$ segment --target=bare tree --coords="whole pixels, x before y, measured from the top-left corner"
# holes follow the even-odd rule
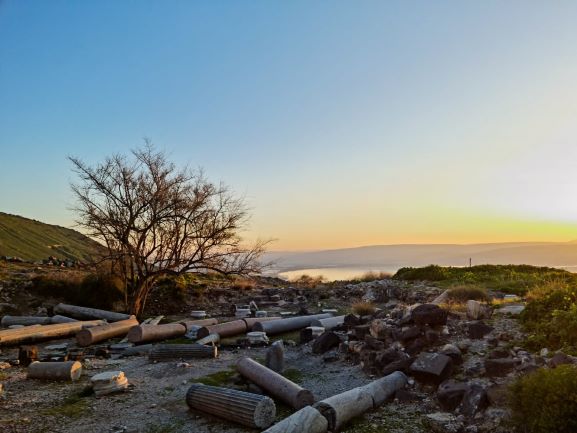
[[[158,278],[167,275],[178,275],[185,272],[200,272],[213,271],[224,274],[247,274],[260,271],[259,259],[267,242],[258,241],[251,247],[244,247],[240,234],[247,224],[247,209],[242,199],[235,197],[226,186],[209,182],[201,171],[194,171],[187,167],[180,169],[168,160],[164,152],[158,151],[147,141],[142,149],[132,151],[129,156],[114,155],[95,166],[90,166],[74,156],[69,158],[80,181],[71,186],[77,201],[78,224],[92,236],[106,244],[108,253],[106,258],[112,261],[126,282],[126,304],[132,314],[140,314],[143,310],[148,296]]]

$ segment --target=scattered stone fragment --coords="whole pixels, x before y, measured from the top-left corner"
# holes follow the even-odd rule
[[[420,325],[445,325],[447,321],[448,312],[437,305],[433,304],[424,304],[416,307],[412,310],[411,314],[411,318],[415,324]]]
[[[461,405],[460,412],[468,418],[472,418],[478,412],[483,409],[487,407],[488,403],[487,393],[484,387],[478,384],[472,384],[463,396],[463,400]]]
[[[444,382],[440,384],[437,393],[437,398],[442,408],[447,411],[452,411],[456,409],[461,403],[466,392],[469,390],[470,386],[466,383],[449,380]]]
[[[460,433],[463,428],[463,422],[459,421],[457,417],[450,413],[440,412],[436,413],[425,415],[424,421],[428,428],[429,427],[430,431],[434,433]]]
[[[284,346],[282,340],[279,340],[274,342],[266,352],[265,366],[274,371],[281,374],[284,369]]]
[[[461,364],[463,359],[462,360],[462,355],[461,350],[455,345],[450,343],[445,345],[441,348],[440,353],[441,353],[448,356],[453,360],[454,364]]]
[[[551,368],[555,368],[560,365],[573,363],[573,358],[567,355],[562,352],[557,352],[547,363],[547,365]]]
[[[128,386],[128,381],[123,371],[111,371],[109,372],[105,372],[94,375],[91,379],[91,383],[96,396],[100,396],[118,392],[122,392],[126,390]]]
[[[30,365],[33,362],[38,360],[38,350],[37,346],[20,346],[18,355],[19,365],[26,367]]]
[[[335,347],[339,345],[341,340],[337,334],[331,331],[326,331],[314,340],[312,347],[312,352],[316,354],[322,354]]]
[[[488,325],[481,321],[476,321],[478,322],[473,322],[469,323],[468,328],[468,337],[472,339],[482,339],[486,335],[493,331],[494,328]]]
[[[505,376],[511,372],[515,368],[516,362],[513,358],[503,358],[499,359],[489,359],[485,360],[485,371],[487,376],[492,377],[501,377]]]
[[[453,365],[452,360],[449,356],[437,353],[421,353],[415,361],[411,365],[409,370],[417,380],[427,383],[439,383],[447,379],[451,375]]]

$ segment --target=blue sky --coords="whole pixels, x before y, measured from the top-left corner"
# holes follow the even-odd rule
[[[406,242],[470,242],[516,240],[568,240],[577,237],[577,200],[571,197],[577,186],[577,85],[577,2],[489,1],[485,2],[281,1],[26,1],[0,0],[0,183],[0,210],[53,223],[72,226],[71,166],[65,158],[71,154],[93,163],[114,152],[127,152],[148,137],[180,163],[203,167],[210,179],[225,181],[247,200],[254,212],[249,236],[277,237],[276,248],[301,249]]]

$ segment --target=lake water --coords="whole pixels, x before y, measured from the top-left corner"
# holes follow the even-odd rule
[[[394,274],[400,267],[387,266],[383,267],[368,267],[364,268],[358,267],[338,267],[312,268],[286,271],[275,273],[278,277],[288,280],[293,280],[298,278],[303,275],[307,275],[313,277],[317,277],[322,276],[326,281],[351,280],[370,272],[376,273],[383,272]],[[577,271],[577,265],[571,266],[559,266],[558,268],[564,269],[575,274]]]
[[[329,268],[314,268],[286,271],[278,273],[278,277],[289,280],[293,280],[303,275],[307,275],[313,277],[323,276],[326,281],[349,280],[359,277],[369,272],[377,273],[382,272],[393,274],[400,268],[396,267],[370,267],[365,268],[351,267],[333,267]]]

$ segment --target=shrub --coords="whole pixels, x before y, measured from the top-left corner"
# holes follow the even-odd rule
[[[359,282],[365,282],[378,281],[392,278],[392,274],[391,274],[387,272],[377,272],[369,271],[360,276],[361,277],[354,278],[350,281]]]
[[[418,280],[437,281],[445,280],[449,278],[449,273],[447,268],[436,265],[429,265],[429,266],[418,268],[407,267],[399,269],[393,278],[398,279],[412,281]]]
[[[450,288],[448,292],[449,300],[456,302],[465,302],[469,300],[488,301],[489,297],[486,289],[482,287],[475,285],[457,285]]]
[[[543,347],[556,350],[561,349],[573,353],[577,351],[577,288],[561,281],[552,281],[529,292],[527,296],[527,306],[521,315],[521,319],[525,329],[529,333],[528,340],[529,348],[536,350]]]
[[[375,305],[369,302],[362,301],[356,303],[352,305],[352,311],[356,314],[362,316],[375,314],[376,309]]]
[[[577,431],[577,385],[577,368],[572,365],[563,365],[553,369],[541,369],[518,379],[510,386],[510,403],[513,424],[519,432],[528,433],[573,433]]]
[[[304,274],[293,280],[291,282],[296,284],[300,286],[303,286],[307,288],[313,288],[321,284],[326,280],[323,276],[318,276],[314,277]]]

